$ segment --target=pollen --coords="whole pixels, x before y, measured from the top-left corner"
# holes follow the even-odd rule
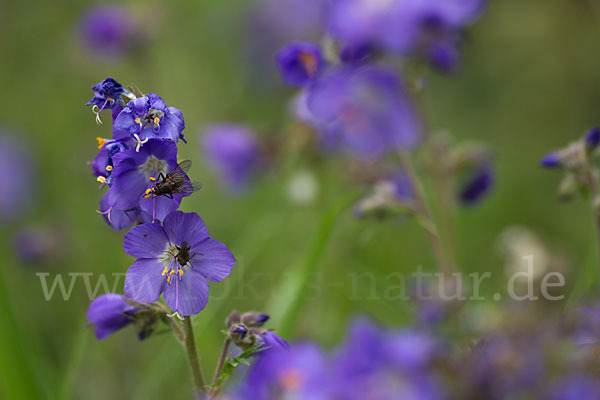
[[[138,116],[136,119],[135,117],[135,123],[137,124],[141,124],[141,120]]]
[[[97,181],[103,184],[106,183],[106,178],[103,176],[98,176],[97,179]]]
[[[154,122],[155,125],[158,125],[160,123],[160,119],[161,118],[155,117],[153,122]]]
[[[110,171],[109,172],[113,170],[113,166],[109,165],[107,166],[106,167],[106,171]]]
[[[152,177],[149,177],[149,180],[154,181],[156,181],[156,178]]]
[[[168,272],[168,268],[166,265],[162,273],[162,276],[166,275]]]
[[[178,272],[181,277],[183,274],[183,270],[179,269]]]
[[[100,137],[96,137],[96,139],[98,142],[98,149],[101,149],[103,145],[107,143],[108,141],[107,139]]]

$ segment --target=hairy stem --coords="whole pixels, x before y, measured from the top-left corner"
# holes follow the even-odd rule
[[[229,337],[226,337],[224,341],[222,350],[211,384],[213,388],[211,392],[210,397],[212,399],[216,397],[219,391],[219,387],[216,387],[218,380],[221,374],[221,371],[226,361],[229,348],[231,341]]]
[[[430,227],[435,227],[435,229],[426,229],[427,234],[432,246],[437,265],[440,271],[445,274],[451,271],[453,263],[449,261],[442,245],[437,227],[427,204],[423,190],[413,165],[412,159],[410,154],[406,152],[401,152],[400,155],[404,170],[408,174],[413,190],[415,198],[417,214],[428,223]]]
[[[184,345],[192,377],[197,394],[204,394],[205,390],[204,381],[200,365],[193,332],[193,328],[190,316],[185,316],[183,322],[185,338]]]

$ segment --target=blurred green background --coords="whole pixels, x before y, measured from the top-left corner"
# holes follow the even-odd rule
[[[211,285],[212,295],[206,309],[193,320],[206,376],[212,373],[221,344],[224,317],[232,310],[274,310],[279,300],[273,290],[293,266],[303,262],[328,210],[361,191],[348,183],[337,160],[280,154],[278,166],[257,180],[245,194],[232,196],[222,189],[213,172],[203,162],[199,136],[203,127],[213,122],[230,121],[246,124],[269,141],[282,142],[289,126],[287,106],[293,94],[271,71],[273,60],[253,55],[254,43],[266,39],[248,28],[253,3],[239,0],[172,1],[167,3],[127,2],[128,6],[155,27],[146,47],[109,63],[91,55],[78,41],[78,20],[91,4],[83,1],[3,1],[0,5],[0,127],[26,141],[35,158],[35,208],[2,228],[0,278],[0,398],[154,399],[165,396],[186,397],[191,385],[183,351],[169,333],[139,343],[131,328],[98,343],[84,324],[89,297],[80,277],[68,302],[58,295],[46,302],[36,273],[65,274],[71,272],[94,273],[90,281],[95,285],[98,274],[123,273],[132,261],[122,250],[123,232],[114,232],[96,212],[101,194],[87,164],[96,154],[95,136],[110,137],[109,115],[104,115],[105,125],[98,127],[85,103],[92,95],[90,86],[110,75],[125,85],[134,83],[145,92],[154,91],[185,114],[187,145],[180,145],[180,159],[193,159],[192,178],[204,182],[203,190],[182,202],[182,210],[200,213],[213,236],[227,244],[239,261],[227,281]],[[491,294],[504,285],[503,262],[495,249],[497,237],[505,227],[516,224],[529,227],[568,260],[572,271],[566,286],[591,279],[585,266],[594,265],[593,224],[584,202],[560,203],[554,194],[561,175],[538,168],[540,156],[575,139],[598,121],[600,55],[598,49],[600,2],[579,0],[496,0],[470,31],[463,50],[463,68],[456,77],[443,77],[430,72],[424,101],[432,130],[449,130],[456,138],[486,141],[497,155],[497,184],[490,198],[474,209],[460,210],[456,217],[455,239],[460,268],[464,271],[493,271],[495,279],[482,289]],[[332,230],[322,254],[318,254],[318,294],[302,302],[301,317],[290,339],[309,338],[331,347],[341,339],[350,316],[364,311],[386,325],[397,326],[411,322],[414,314],[412,303],[373,298],[368,280],[355,289],[348,281],[349,273],[372,272],[379,278],[396,271],[411,273],[419,265],[432,270],[433,259],[426,236],[414,222],[356,220],[347,209]],[[21,266],[11,250],[12,235],[22,226],[56,227],[64,236],[62,249],[50,263]],[[290,201],[284,188],[298,171],[308,171],[318,179],[318,193],[312,204],[300,205]],[[385,279],[377,279],[376,291],[385,289]]]

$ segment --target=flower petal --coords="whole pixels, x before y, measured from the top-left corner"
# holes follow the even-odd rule
[[[178,246],[183,242],[187,242],[191,245],[201,242],[208,238],[208,231],[201,217],[194,213],[185,213],[180,211],[176,211],[166,216],[163,222],[163,225],[169,239]]]
[[[195,246],[191,249],[192,258],[190,261],[195,271],[199,272],[208,279],[213,282],[219,282],[229,275],[236,261],[233,255],[224,244],[212,238],[208,239]]]
[[[172,282],[164,287],[164,297],[167,304],[170,308],[182,315],[191,315],[196,314],[203,310],[207,304],[209,292],[209,284],[203,275],[193,270],[187,270],[180,279],[175,278]]]
[[[164,267],[157,259],[138,259],[129,268],[126,275],[124,289],[125,296],[136,301],[146,303],[150,303],[158,300],[164,288],[165,278],[162,274]]]
[[[123,245],[125,252],[137,258],[156,258],[165,250],[168,240],[164,230],[159,224],[149,224],[137,225],[125,235]]]

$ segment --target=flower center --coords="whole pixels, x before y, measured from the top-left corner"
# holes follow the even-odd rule
[[[317,60],[315,56],[308,52],[304,51],[300,53],[299,57],[302,64],[306,70],[309,77],[314,77],[315,74],[317,70]]]
[[[305,377],[303,373],[296,369],[292,368],[285,370],[279,374],[278,381],[282,387],[288,390],[295,390],[299,389],[304,386],[305,381]]]
[[[179,252],[179,248],[174,244],[169,242],[165,249],[159,257],[160,262],[166,266],[162,272],[162,276],[166,276],[167,283],[171,284],[173,280],[177,277],[181,280],[185,270],[181,267],[177,261],[177,256]]]
[[[139,172],[143,173],[148,180],[151,177],[156,177],[162,173],[164,175],[168,173],[168,163],[164,160],[159,159],[154,156],[150,156],[143,164],[138,167]]]

